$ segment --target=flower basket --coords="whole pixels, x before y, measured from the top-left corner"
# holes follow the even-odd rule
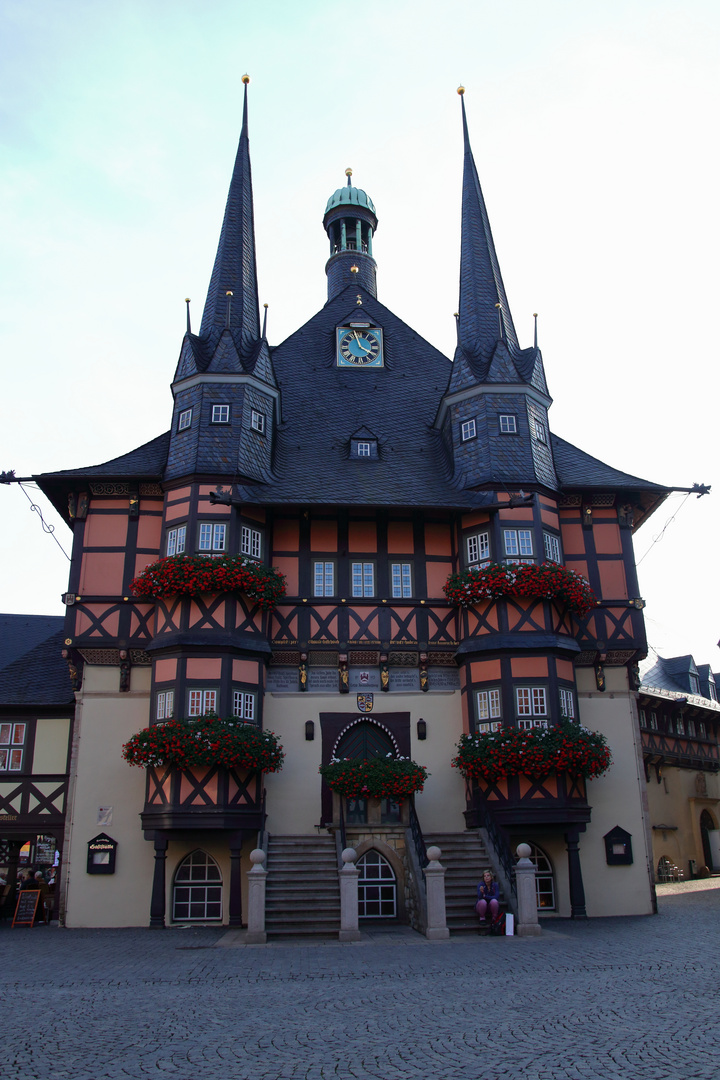
[[[234,718],[223,719],[209,714],[195,721],[185,720],[172,720],[146,728],[135,734],[123,747],[123,757],[131,765],[145,767],[172,766],[182,770],[189,770],[197,766],[219,766],[259,772],[278,772],[282,767],[284,753],[276,735]]]
[[[131,583],[131,590],[136,597],[149,599],[179,594],[195,596],[205,593],[243,592],[258,603],[262,609],[272,610],[286,593],[286,580],[284,575],[275,568],[251,560],[242,555],[213,557],[201,555],[195,556],[178,555],[164,558],[146,567]]]
[[[613,762],[611,752],[603,735],[597,732],[592,732],[578,724],[565,720],[555,727],[530,729],[506,728],[494,733],[463,735],[457,745],[458,753],[451,763],[465,778],[493,782],[501,778],[521,774],[539,778],[555,771],[591,779],[603,775]]]
[[[429,773],[426,768],[409,759],[401,758],[378,757],[369,760],[353,759],[334,759],[327,765],[321,765],[319,769],[331,790],[346,798],[366,797],[379,799],[388,798],[397,803],[422,790]]]
[[[565,603],[570,610],[579,615],[584,615],[596,605],[597,600],[588,582],[579,573],[551,561],[540,564],[506,564],[490,563],[478,569],[463,571],[450,575],[443,589],[449,602],[457,606],[468,607],[485,599],[495,599],[508,595],[524,596],[547,599],[555,599]]]

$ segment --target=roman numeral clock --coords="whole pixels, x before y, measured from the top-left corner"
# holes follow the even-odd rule
[[[376,368],[384,366],[382,335],[382,330],[367,323],[352,323],[347,326],[336,328],[336,363],[338,367],[364,367]]]

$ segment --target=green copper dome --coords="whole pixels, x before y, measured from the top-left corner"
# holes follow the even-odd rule
[[[351,186],[348,176],[348,186],[338,188],[329,199],[326,207],[325,214],[334,208],[345,205],[365,207],[376,216],[376,211],[372,201],[364,190]]]

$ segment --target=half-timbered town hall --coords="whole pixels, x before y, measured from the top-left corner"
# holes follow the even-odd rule
[[[652,856],[637,704],[637,662],[647,651],[631,538],[669,490],[610,466],[553,433],[550,420],[552,365],[518,340],[473,156],[464,105],[460,287],[456,351],[447,358],[385,306],[375,271],[383,250],[375,235],[382,211],[348,176],[325,205],[327,303],[286,340],[271,346],[259,312],[246,82],[241,134],[201,326],[186,331],[172,379],[167,429],[154,440],[100,465],[44,473],[35,479],[74,532],[63,646],[77,695],[61,872],[65,915],[68,926],[166,925],[196,921],[240,925],[246,920],[249,853],[260,845],[268,853],[267,933],[332,931],[338,920],[337,849],[351,844],[358,853],[360,916],[422,924],[424,847],[435,842],[443,851],[450,928],[472,924],[476,880],[487,864],[512,889],[512,853],[520,841],[531,845],[541,913],[575,917],[651,913],[654,905]],[[141,729],[210,714],[275,733],[286,755],[280,772],[204,764],[129,766],[122,748]],[[596,779],[560,768],[466,776],[452,764],[461,735],[545,731],[569,722],[603,734],[612,752],[612,766]],[[212,586],[141,593],[133,583],[149,563],[242,555],[254,568],[256,589],[223,588],[219,569]],[[338,760],[411,759],[430,774],[412,799],[338,790],[318,769]],[[532,566],[556,583],[585,578],[595,595],[592,606],[573,605],[561,588],[466,592],[492,573],[526,574]],[[271,604],[263,592],[263,568],[274,568],[285,577],[285,590]]]

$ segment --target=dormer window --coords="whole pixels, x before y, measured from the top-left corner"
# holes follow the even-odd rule
[[[499,414],[499,427],[500,433],[504,434],[517,433],[517,422],[515,414]]]
[[[182,431],[191,427],[192,419],[192,407],[181,411],[178,418],[178,431]]]
[[[230,404],[220,404],[212,406],[211,422],[214,424],[228,424],[230,420]]]
[[[691,693],[698,695],[700,694],[700,689],[699,678],[695,673],[689,672],[689,684]]]
[[[461,423],[461,438],[463,442],[476,438],[476,424],[474,419]]]
[[[364,438],[363,439],[352,438],[350,446],[350,457],[354,459],[378,459],[378,449],[377,440]]]
[[[251,425],[252,429],[260,433],[265,433],[265,415],[261,412],[255,410],[251,410]]]
[[[533,421],[533,427],[536,440],[542,443],[547,443],[545,424],[535,418]]]

